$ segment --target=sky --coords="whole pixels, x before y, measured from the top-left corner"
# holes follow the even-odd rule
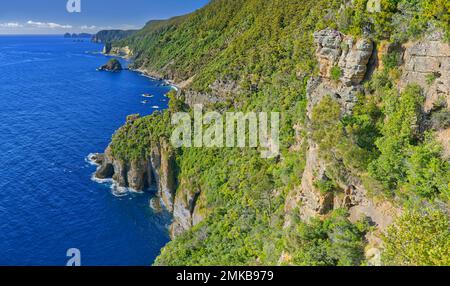
[[[163,19],[192,12],[202,7],[207,4],[209,0],[0,0],[0,34],[63,34],[67,32],[74,33],[95,33],[100,30],[107,29],[140,29],[148,20]],[[67,7],[69,1],[73,10],[77,10],[76,1],[80,3],[81,11],[69,13]]]

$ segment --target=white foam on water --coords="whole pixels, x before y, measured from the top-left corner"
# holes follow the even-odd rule
[[[126,187],[122,187],[118,186],[116,182],[113,181],[112,185],[111,183],[111,192],[114,196],[119,197],[124,197],[131,194],[141,194],[145,193],[143,191],[139,191],[132,188]]]
[[[124,197],[128,195],[129,193],[126,187],[120,187],[115,183],[114,182],[111,186],[111,193],[116,197]]]
[[[113,184],[114,182],[112,178],[102,179],[98,178],[95,176],[96,172],[94,172],[91,176],[91,180],[97,183],[102,184]]]
[[[99,168],[100,168],[100,164],[95,163],[95,162],[92,158],[92,157],[97,154],[91,153],[85,159],[85,161],[92,165],[97,166],[96,172],[94,172],[91,176],[91,180],[97,183],[110,185],[111,193],[116,197],[122,197],[126,196],[130,194],[142,194],[145,192],[132,189],[134,188],[122,187],[118,186],[116,182],[111,178],[101,179],[96,177],[96,173]]]
[[[87,157],[85,157],[85,162],[89,163],[91,165],[95,166],[99,166],[99,164],[98,164],[93,160],[93,156],[97,155],[93,153],[89,153]]]

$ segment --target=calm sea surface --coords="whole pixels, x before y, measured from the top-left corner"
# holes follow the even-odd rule
[[[89,153],[102,152],[108,144],[114,131],[123,124],[128,114],[138,113],[145,115],[167,107],[167,100],[164,96],[170,88],[130,71],[117,73],[97,72],[96,68],[105,63],[109,59],[98,53],[103,47],[86,41],[79,42],[54,36],[0,36],[0,265],[64,265],[68,259],[65,252],[70,248],[78,248],[81,252],[81,265],[150,265],[168,240],[167,225],[171,222],[167,214],[154,214],[148,205],[153,193],[131,194],[121,197],[113,196],[109,184],[98,184],[90,179],[95,169],[86,159]],[[142,98],[143,93],[155,94],[153,98]]]

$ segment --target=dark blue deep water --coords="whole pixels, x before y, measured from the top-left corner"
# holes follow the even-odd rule
[[[109,185],[96,183],[90,179],[95,169],[86,159],[89,153],[103,151],[108,144],[114,131],[123,124],[127,115],[135,113],[151,114],[158,105],[161,109],[167,107],[165,95],[169,88],[131,71],[117,73],[97,72],[96,68],[105,63],[109,59],[98,53],[103,46],[87,42],[77,42],[57,36],[0,36],[0,265],[66,265],[66,251],[70,248],[78,248],[81,252],[81,265],[151,265],[163,246],[168,242],[167,226],[170,222],[167,214],[154,214],[149,205],[152,193],[131,194],[121,197],[114,196]],[[147,104],[143,104],[143,92],[156,95]]]

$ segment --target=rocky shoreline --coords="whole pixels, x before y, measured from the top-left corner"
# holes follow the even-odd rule
[[[142,193],[152,189],[156,189],[156,196],[148,203],[157,213],[164,209],[173,214],[175,207],[175,194],[177,186],[177,182],[175,157],[167,141],[163,139],[156,143],[151,146],[151,153],[148,157],[130,161],[126,160],[118,159],[113,156],[111,146],[108,146],[104,153],[97,153],[91,154],[87,159],[98,167],[93,175],[93,180],[100,183],[112,182],[116,195],[122,195],[131,192]],[[126,124],[133,124],[130,121]]]
[[[165,85],[169,86],[176,91],[180,91],[182,88],[182,83],[177,83],[169,79],[166,79],[160,75],[156,73],[151,72],[145,69],[139,68],[134,69],[129,67],[128,70],[135,72],[152,80],[158,81],[162,81]],[[120,48],[110,47],[108,49],[106,45],[102,52],[103,55],[108,56],[112,56],[121,58],[128,61],[132,58],[133,54],[132,52],[128,47]]]
[[[159,138],[158,142],[154,144],[150,147],[151,151],[149,156],[130,161],[118,159],[113,156],[110,144],[103,153],[99,153],[91,154],[87,159],[98,167],[92,177],[93,180],[99,183],[111,183],[114,195],[121,196],[130,192],[141,193],[152,189],[156,189],[156,196],[150,200],[149,205],[156,213],[166,210],[172,215],[173,221],[169,228],[170,236],[173,238],[181,234],[202,221],[204,217],[201,209],[196,207],[196,201],[198,197],[199,193],[193,194],[189,190],[183,189],[177,191],[178,186],[176,169],[175,155],[167,139]],[[164,78],[145,69],[139,68],[137,69],[127,69],[156,81],[162,81],[165,85],[169,86],[180,94],[182,88],[172,81]],[[188,92],[186,99],[186,103],[190,105],[196,103],[209,102],[209,97],[202,98]],[[133,124],[140,116],[129,116],[126,121],[125,125]],[[119,57],[129,60],[126,55],[104,54],[106,56],[112,56]]]
[[[147,158],[131,161],[122,160],[114,158],[111,151],[111,146],[107,147],[104,153],[95,153],[88,155],[87,160],[97,168],[92,177],[93,180],[99,183],[112,183],[112,188],[118,190],[112,192],[116,195],[122,195],[129,192],[141,193],[148,190],[153,189],[157,190],[156,197],[151,200],[149,204],[156,212],[160,212],[163,208],[172,213],[174,209],[174,199],[176,187],[176,178],[173,172],[176,168],[174,166],[174,155],[171,153],[168,142],[164,140],[160,140],[160,142],[151,147],[151,155]],[[172,81],[164,79],[143,69],[126,69],[156,81],[162,81],[164,85],[169,86],[176,91],[181,90]],[[129,61],[129,50],[124,54],[106,53],[105,50],[101,53],[106,56],[110,56],[119,57]],[[113,60],[117,61],[117,59],[113,59],[97,70],[102,71],[110,71],[114,72],[125,69],[121,68],[117,70],[107,65]],[[125,124],[132,124],[140,116],[129,116]]]

